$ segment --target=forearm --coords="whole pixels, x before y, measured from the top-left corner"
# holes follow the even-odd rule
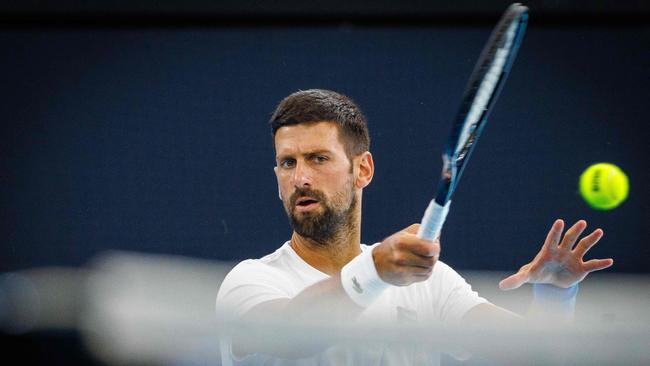
[[[535,285],[534,292],[534,298],[528,312],[524,317],[492,304],[482,304],[469,311],[463,319],[463,326],[475,330],[483,335],[468,338],[463,346],[477,356],[508,365],[538,364],[561,365],[565,362],[564,346],[556,341],[557,337],[548,336],[549,332],[561,332],[570,325],[573,318],[577,286],[565,289],[549,285]]]
[[[527,319],[520,315],[490,303],[485,303],[476,306],[466,313],[462,320],[461,329],[466,330],[467,337],[462,337],[463,343],[458,345],[468,350],[474,357],[478,357],[497,362],[504,365],[523,365],[530,361],[526,356],[522,354],[522,350],[517,346],[503,341],[508,331],[517,328],[524,329]]]
[[[332,322],[345,324],[357,318],[364,308],[354,303],[346,293],[342,286],[340,276],[336,275],[307,287],[294,298],[286,302],[284,307],[280,310],[284,317],[285,321],[298,324],[304,324],[310,322]]]
[[[567,324],[573,320],[575,312],[575,303],[578,290],[578,283],[568,288],[561,288],[556,286],[545,284],[533,284],[533,295],[534,299],[529,310],[528,318],[538,321],[549,321],[558,322],[561,324]]]
[[[334,339],[323,333],[314,334],[307,332],[300,332],[301,329],[313,329],[318,325],[335,325],[347,324],[355,320],[364,309],[350,299],[343,288],[338,275],[316,283],[306,288],[295,297],[291,299],[275,300],[260,304],[245,314],[245,320],[269,332],[242,331],[232,336],[232,348],[234,355],[238,357],[258,353],[266,354],[276,357],[290,359],[303,358],[313,355],[326,349],[334,344]],[[272,336],[265,336],[268,332]]]

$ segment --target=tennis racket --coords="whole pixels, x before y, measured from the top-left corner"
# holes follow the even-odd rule
[[[432,240],[438,237],[447,216],[452,196],[465,168],[467,162],[485,124],[492,108],[503,86],[516,55],[525,31],[528,15],[528,8],[516,3],[509,6],[493,31],[474,68],[463,96],[462,103],[456,117],[442,156],[443,162],[442,176],[440,180],[435,198],[430,202],[426,210],[417,235],[421,238]]]

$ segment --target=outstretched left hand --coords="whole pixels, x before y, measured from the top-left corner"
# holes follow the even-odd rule
[[[577,222],[562,236],[564,222],[559,219],[554,222],[540,251],[532,261],[520,268],[518,272],[506,278],[500,282],[499,287],[503,290],[515,289],[526,283],[540,283],[551,284],[563,288],[567,288],[583,280],[588,273],[610,267],[613,263],[613,259],[594,259],[584,262],[583,258],[586,252],[602,238],[604,232],[599,228],[583,238],[574,246],[577,239],[588,225],[583,219]]]

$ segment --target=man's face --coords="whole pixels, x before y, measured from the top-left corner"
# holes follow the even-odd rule
[[[282,200],[293,229],[299,234],[324,244],[341,229],[352,224],[354,209],[356,205],[354,179],[352,163],[346,154],[344,146],[340,140],[338,126],[331,122],[318,122],[281,127],[275,134],[276,164],[275,170]]]

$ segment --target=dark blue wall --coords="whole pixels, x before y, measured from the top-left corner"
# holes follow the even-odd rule
[[[47,265],[82,265],[95,254],[106,249],[121,249],[233,260],[260,256],[277,248],[291,234],[275,187],[273,151],[267,121],[278,100],[293,91],[315,87],[336,89],[356,99],[369,118],[377,171],[373,183],[364,193],[363,240],[369,244],[419,219],[434,191],[441,164],[439,154],[472,66],[490,32],[489,27],[269,28],[5,30],[0,33],[1,197],[0,236],[0,271]],[[458,268],[511,270],[519,267],[534,255],[554,217],[573,221],[585,217],[593,228],[603,227],[606,238],[589,256],[615,256],[617,271],[647,272],[650,199],[648,193],[648,105],[649,27],[536,27],[533,23],[505,88],[457,192],[443,236],[443,260]],[[590,210],[576,192],[580,171],[598,160],[617,163],[630,175],[631,195],[618,209],[604,213]]]

